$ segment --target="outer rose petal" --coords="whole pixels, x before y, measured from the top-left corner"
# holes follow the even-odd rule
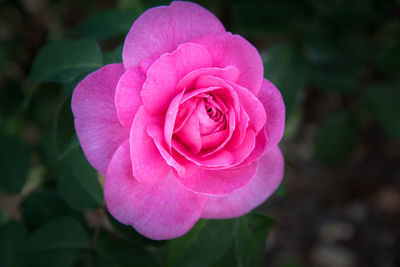
[[[130,155],[132,166],[132,174],[140,183],[153,184],[164,178],[170,170],[170,168],[166,163],[163,157],[162,157],[153,140],[147,133],[147,125],[151,119],[146,113],[142,105],[138,111],[133,122],[130,135]]]
[[[220,196],[229,194],[238,189],[246,185],[253,177],[256,173],[257,169],[257,163],[252,164],[247,166],[242,167],[218,170],[198,169],[192,176],[188,177],[177,177],[181,184],[190,190],[191,190],[200,194],[211,196]]]
[[[107,170],[107,178],[105,184],[105,199],[107,207],[110,212],[116,219],[125,224],[131,225],[140,233],[150,238],[158,240],[175,238],[184,234],[193,226],[200,216],[207,198],[198,195],[186,189],[177,182],[175,178],[170,174],[158,183],[154,185],[147,185],[137,182],[132,175],[131,164],[129,160],[129,143],[127,142],[120,146],[113,157]]]
[[[267,116],[267,121],[265,126],[265,130],[267,135],[268,141],[266,151],[268,151],[278,143],[281,139],[283,135],[285,123],[285,108],[283,100],[281,94],[277,88],[270,82],[268,80],[264,79],[262,87],[257,97],[260,101],[264,105]]]
[[[134,118],[139,108],[142,104],[141,96],[140,94],[144,80],[143,74],[136,68],[132,68],[124,73],[120,79],[117,86],[115,96],[115,105],[117,110],[117,114],[120,121],[126,128],[130,129]]]
[[[274,146],[268,153],[263,155],[258,162],[259,166],[257,173],[251,181],[247,185],[226,196],[218,197],[209,197],[206,205],[203,211],[202,218],[231,218],[240,216],[247,213],[265,201],[276,189],[279,185],[283,177],[284,163],[283,157],[278,147],[279,146]]]
[[[213,66],[223,68],[227,66],[233,65],[239,70],[240,74],[236,82],[237,84],[246,88],[256,95],[260,89],[263,79],[263,63],[257,49],[241,36],[237,35],[232,35],[231,33],[225,32],[225,33],[213,35],[207,35],[192,41],[198,43],[208,49],[212,56],[213,62]]]
[[[173,98],[180,92],[177,88],[177,83],[187,74],[197,69],[210,67],[212,63],[210,54],[205,48],[200,45],[193,43],[186,43],[179,46],[174,52],[164,54],[152,64],[147,73],[147,77],[143,85],[143,88],[141,93],[144,107],[150,115],[155,115],[166,111]]]
[[[115,151],[129,136],[129,130],[123,127],[120,123],[118,119],[114,103],[115,89],[119,79],[124,72],[124,68],[122,64],[110,64],[88,75],[78,85],[73,93],[71,107],[75,120],[75,129],[84,153],[92,166],[98,170],[101,174],[105,174],[108,165]]]
[[[147,58],[156,58],[167,52],[171,52],[176,49],[178,45],[189,41],[195,38],[205,35],[225,32],[223,25],[211,12],[196,4],[188,2],[172,2],[170,6],[161,6],[149,9],[145,12],[135,21],[126,38],[123,49],[123,60],[124,66],[128,69],[134,66],[138,66],[141,61]]]

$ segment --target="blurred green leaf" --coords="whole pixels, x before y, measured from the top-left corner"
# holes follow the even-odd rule
[[[246,1],[234,2],[232,5],[232,20],[234,24],[240,31],[255,34],[283,34],[297,31],[304,27],[308,17],[306,6],[297,1],[287,0],[272,0],[268,1],[258,0],[254,0],[250,1]]]
[[[166,261],[166,266],[193,266],[191,267],[200,266],[207,266],[212,264],[222,257],[229,248],[232,242],[234,236],[233,231],[235,223],[235,219],[230,219],[228,220],[199,220],[196,224],[187,234],[180,238],[169,241],[167,248]]]
[[[55,122],[54,135],[54,142],[57,150],[58,156],[61,159],[74,148],[78,147],[79,143],[75,133],[74,124],[74,119],[71,108],[71,96],[63,101],[57,115],[57,118]]]
[[[400,36],[395,42],[391,43],[386,43],[378,49],[376,51],[376,55],[374,59],[376,66],[382,71],[390,75],[398,75],[400,72]]]
[[[371,115],[377,119],[380,125],[389,136],[395,140],[400,141],[400,125],[399,121],[400,113],[400,91],[385,84],[374,84],[367,89],[364,96],[364,100],[366,105],[369,109],[371,111]]]
[[[91,38],[98,39],[104,39],[116,36],[118,35],[127,34],[130,28],[138,15],[133,12],[117,10],[113,9],[106,9],[93,14],[77,27],[76,28],[77,31],[84,36]]]
[[[114,263],[114,265],[107,260],[102,257],[92,250],[86,250],[80,255],[78,259],[73,266],[74,267],[116,267]]]
[[[147,238],[137,232],[132,226],[126,225],[123,224],[117,221],[111,214],[107,212],[107,217],[109,221],[120,237],[138,245],[161,245],[165,243],[164,241],[158,241],[150,239]]]
[[[29,166],[29,158],[30,158],[28,146],[21,140],[17,137],[11,136],[0,135],[0,189],[1,189],[9,193],[19,193],[25,184],[27,178],[27,174]]]
[[[104,64],[121,63],[122,63],[122,56],[123,46],[122,44],[118,46],[113,50],[104,52]]]
[[[97,173],[90,165],[80,149],[75,149],[68,154],[62,161],[61,174],[57,182],[57,187],[60,194],[67,203],[69,205],[73,208],[79,210],[94,209],[102,207],[104,203],[103,191],[98,179]]]
[[[272,219],[265,215],[258,213],[251,213],[236,219],[222,220],[200,220],[187,234],[180,238],[172,240],[168,243],[166,254],[166,266],[206,266],[210,267],[223,266],[246,266],[253,267],[260,266],[264,257],[264,252],[265,242],[267,235],[274,223]]]
[[[22,225],[16,222],[11,222],[5,225],[0,228],[0,266],[5,267],[9,267],[16,266],[16,262],[17,256],[25,240],[26,236],[26,231]]]
[[[310,78],[312,82],[316,85],[319,90],[324,91],[334,91],[339,92],[345,95],[349,95],[357,90],[361,84],[364,71],[361,69],[345,67],[321,66],[313,66],[310,71]]]
[[[23,201],[21,205],[21,210],[23,215],[24,223],[30,228],[35,228],[40,226],[44,224],[48,221],[55,218],[60,217],[64,215],[73,216],[79,216],[79,214],[70,208],[59,195],[54,191],[47,189],[42,189],[42,190],[34,192],[27,196]]]
[[[99,46],[94,40],[88,39],[82,39],[78,40],[58,40],[45,45],[36,56],[33,63],[30,74],[30,83],[32,87],[39,83],[52,81],[57,82],[69,82],[82,73],[94,70],[102,66],[102,55]]]
[[[285,103],[287,118],[290,118],[295,107],[300,102],[307,80],[307,67],[303,58],[302,57],[301,52],[292,45],[288,43],[280,43],[271,47],[266,51],[264,59],[264,74],[266,78],[275,84],[282,94]]]
[[[271,228],[275,223],[271,218],[263,214],[257,213],[252,213],[241,217],[238,221],[236,243],[235,241],[238,264],[238,266],[247,267],[260,266],[264,258],[264,254],[265,242],[267,235]]]
[[[349,114],[344,110],[340,110],[330,116],[321,126],[315,139],[315,156],[322,161],[329,163],[339,163],[345,161],[353,150],[357,139],[357,134],[355,126],[351,120]]]
[[[63,217],[50,221],[31,234],[28,238],[25,245],[22,260],[22,266],[33,267],[40,266],[53,267],[65,267],[72,266],[84,249],[88,248],[90,243],[88,235],[82,225],[77,221],[68,217]]]
[[[282,181],[277,189],[275,193],[280,196],[284,196],[286,193],[286,188],[283,182],[284,181]]]
[[[103,231],[99,236],[95,247],[95,251],[102,257],[118,266],[124,267],[125,266],[147,266],[145,267],[159,266],[155,260],[149,251],[128,241],[116,238],[107,233]]]

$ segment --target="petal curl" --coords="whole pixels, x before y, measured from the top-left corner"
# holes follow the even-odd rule
[[[116,91],[115,96],[115,105],[117,110],[117,114],[120,121],[126,128],[130,129],[134,118],[139,108],[142,104],[141,96],[140,94],[144,80],[143,74],[136,68],[132,68],[124,73],[118,82]]]
[[[177,87],[177,83],[187,74],[197,69],[210,67],[212,63],[210,54],[205,48],[200,45],[193,43],[186,43],[179,46],[174,52],[164,54],[152,64],[147,73],[147,77],[143,85],[143,89],[141,93],[144,107],[150,115],[156,115],[165,112],[174,97],[180,92]]]
[[[267,121],[265,126],[265,130],[268,138],[268,141],[266,151],[268,151],[278,143],[281,139],[283,135],[285,123],[285,106],[280,92],[272,83],[265,79],[264,79],[262,87],[257,97],[264,106],[266,113],[267,117]]]
[[[130,135],[130,155],[132,166],[132,174],[140,183],[153,184],[164,178],[170,170],[170,168],[162,157],[153,140],[147,133],[147,125],[150,123],[151,119],[146,113],[142,105],[137,113],[133,122]]]
[[[198,169],[192,176],[188,177],[177,177],[177,178],[181,184],[190,190],[197,193],[209,196],[221,196],[230,194],[236,190],[246,185],[253,177],[257,171],[257,163],[252,164],[247,166],[235,168],[216,170]]]
[[[107,170],[107,178],[105,182],[105,197],[106,205],[111,214],[119,221],[127,225],[131,225],[140,233],[151,239],[160,240],[176,238],[185,234],[195,223],[198,219],[206,202],[206,198],[196,194],[184,188],[170,173],[163,180],[153,185],[140,184],[132,175],[131,164],[129,158],[129,143],[127,142],[120,146],[113,157]]]
[[[210,196],[204,209],[201,217],[210,219],[213,218],[231,218],[240,216],[246,214],[266,200],[278,187],[283,177],[284,163],[283,157],[278,146],[274,146],[268,153],[263,155],[258,162],[259,167],[257,173],[247,185],[226,196],[218,197],[212,197]]]
[[[224,26],[221,23],[213,14],[196,3],[173,1],[170,6],[161,6],[152,8],[143,13],[134,23],[126,37],[123,49],[123,61],[124,65],[127,69],[139,65],[142,60],[149,58],[156,58],[165,53],[174,51],[180,44],[187,42],[195,38],[206,35],[225,32]]]
[[[83,151],[88,160],[94,168],[104,175],[108,165],[115,151],[129,136],[129,130],[122,126],[118,119],[114,101],[116,85],[125,70],[122,64],[111,64],[103,67],[87,76],[78,84],[73,93],[72,98],[71,107],[74,117],[75,129]]]
[[[243,37],[226,32],[221,34],[209,35],[201,37],[192,41],[202,45],[211,53],[213,61],[213,66],[223,68],[227,66],[233,65],[239,70],[240,74],[236,82],[237,84],[249,89],[252,93],[256,95],[260,89],[263,79],[263,64],[260,56],[256,48],[245,39]]]

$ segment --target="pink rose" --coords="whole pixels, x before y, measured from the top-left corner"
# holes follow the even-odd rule
[[[78,84],[73,94],[72,103],[76,131],[85,155],[94,168],[106,176],[105,187],[105,198],[107,207],[112,215],[122,223],[133,226],[138,232],[152,239],[171,239],[183,235],[201,218],[233,218],[247,213],[266,200],[280,184],[283,174],[283,158],[277,145],[283,134],[285,112],[281,95],[274,85],[264,79],[262,61],[255,47],[240,36],[226,32],[222,24],[214,15],[197,4],[186,2],[174,2],[169,6],[162,6],[149,9],[135,21],[126,38],[123,49],[123,64],[110,64],[90,74]]]

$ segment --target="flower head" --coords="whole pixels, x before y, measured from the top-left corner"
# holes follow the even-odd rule
[[[106,176],[105,189],[106,205],[112,215],[122,223],[133,226],[137,231],[152,239],[171,239],[185,234],[199,218],[231,218],[247,213],[267,199],[279,185],[283,175],[283,158],[277,145],[283,134],[285,110],[281,95],[274,85],[263,78],[263,65],[257,50],[241,36],[226,32],[220,21],[211,13],[197,4],[186,2],[174,2],[169,6],[162,6],[149,9],[135,21],[125,40],[123,51],[123,64],[110,64],[88,75],[75,89],[72,102],[76,131],[85,155],[94,168]]]

